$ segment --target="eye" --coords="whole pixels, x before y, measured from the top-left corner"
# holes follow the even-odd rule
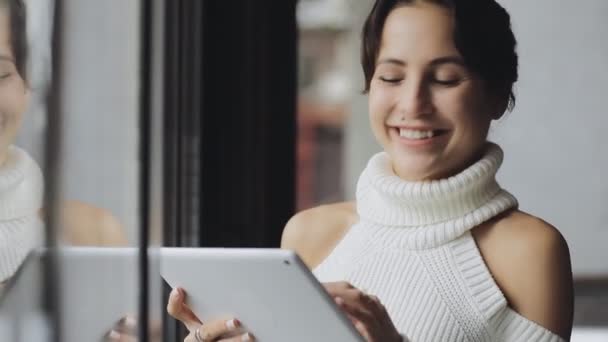
[[[436,79],[437,78],[433,79],[433,81],[434,83],[445,86],[454,86],[458,85],[461,81],[462,80],[458,78],[450,79]]]
[[[466,78],[465,74],[461,71],[455,70],[450,70],[454,68],[442,67],[444,68],[437,69],[427,75],[430,82],[438,85],[447,87],[456,86],[462,82]]]
[[[402,81],[402,78],[396,78],[380,76],[379,79],[383,82],[387,83],[396,84]]]

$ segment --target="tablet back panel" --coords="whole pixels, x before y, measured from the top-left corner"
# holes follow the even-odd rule
[[[70,247],[60,247],[58,251],[58,262],[60,267],[59,288],[61,320],[61,342],[101,341],[103,336],[122,318],[126,315],[136,316],[138,312],[139,284],[138,250],[134,248]],[[48,322],[44,322],[44,315],[42,311],[40,294],[44,291],[42,279],[43,263],[46,254],[44,249],[33,253],[22,266],[0,304],[0,341],[8,340],[15,341],[45,341],[49,339],[40,337],[34,339],[27,337],[32,335],[49,337]],[[158,276],[158,249],[149,254],[150,276],[149,286],[150,296],[149,306],[151,318],[160,317],[161,309],[161,280]]]
[[[173,287],[183,287],[188,293],[187,300],[193,310],[203,322],[213,318],[237,317],[260,342],[286,341],[299,342],[319,341],[346,342],[362,340],[350,322],[294,252],[278,249],[195,248],[161,248],[161,275]]]

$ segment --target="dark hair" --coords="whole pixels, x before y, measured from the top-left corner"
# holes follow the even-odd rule
[[[27,78],[27,69],[28,49],[27,40],[26,17],[26,9],[23,0],[0,0],[0,4],[9,11],[10,31],[10,38],[12,50],[15,60],[15,65],[18,72],[24,80]]]
[[[374,73],[381,42],[382,32],[386,19],[391,11],[397,6],[412,4],[418,1],[427,1],[447,8],[452,10],[455,23],[454,34],[454,44],[462,56],[467,67],[481,78],[495,94],[505,98],[508,110],[512,109],[515,103],[515,96],[513,92],[513,84],[518,80],[518,57],[516,51],[516,40],[511,28],[510,17],[506,10],[494,0],[376,0],[363,28],[362,37],[361,61],[365,77],[365,92],[369,91],[370,83]]]

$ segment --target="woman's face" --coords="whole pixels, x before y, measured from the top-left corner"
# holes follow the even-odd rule
[[[20,125],[23,113],[27,110],[29,91],[24,80],[18,72],[15,64],[11,41],[11,34],[9,12],[7,8],[0,7],[0,165],[4,162],[8,148],[15,138]]]
[[[370,122],[375,137],[392,159],[394,171],[403,179],[414,181],[444,178],[457,173],[479,158],[482,147],[486,140],[492,117],[500,111],[498,104],[486,90],[482,81],[465,67],[462,57],[455,47],[453,39],[453,20],[450,10],[436,5],[417,2],[416,4],[397,7],[387,17],[383,31],[375,72],[370,84],[369,101]]]

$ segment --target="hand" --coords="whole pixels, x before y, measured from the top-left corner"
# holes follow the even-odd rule
[[[139,341],[138,336],[138,325],[137,320],[134,316],[126,315],[114,324],[111,330],[104,335],[101,341],[108,342],[135,342]],[[149,337],[151,341],[161,341],[162,337],[162,329],[160,321],[150,321],[150,328]]]
[[[396,329],[385,308],[376,296],[369,295],[346,282],[323,283],[325,288],[335,301],[345,312],[359,333],[369,342],[402,342],[402,337]]]
[[[241,323],[236,318],[228,319],[219,319],[207,322],[204,325],[185,303],[186,294],[184,290],[180,288],[176,288],[171,292],[167,306],[167,311],[171,316],[180,321],[186,326],[189,331],[189,335],[185,338],[184,342],[226,342],[249,341],[253,341],[254,337],[249,333],[242,333],[241,328]]]

